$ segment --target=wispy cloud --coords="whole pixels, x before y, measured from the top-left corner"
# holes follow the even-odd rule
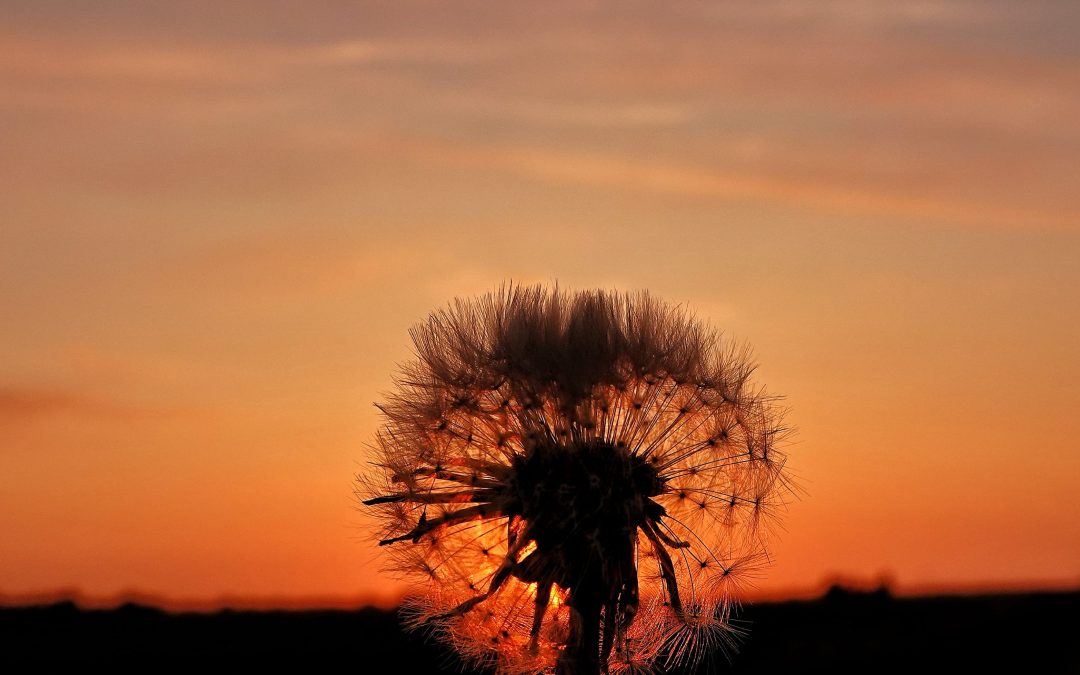
[[[127,420],[149,417],[160,417],[164,411],[101,398],[75,390],[0,386],[0,419],[6,424],[62,416],[74,416],[120,420]]]
[[[559,150],[542,146],[451,143],[437,140],[399,139],[392,146],[398,157],[409,157],[414,161],[506,172],[568,184],[643,194],[693,197],[708,200],[749,200],[820,212],[915,220],[925,225],[942,224],[1064,231],[1074,231],[1080,222],[1080,208],[1041,208],[1010,203],[1011,194],[991,195],[976,199],[963,195],[939,195],[929,186],[876,186],[863,181],[814,176],[812,171],[797,173],[762,170],[751,171],[716,168],[676,162],[638,158],[631,155]]]
[[[323,67],[397,65],[430,65],[449,66],[490,62],[513,48],[512,43],[476,44],[453,39],[355,39],[299,45],[211,43],[159,43],[136,40],[118,43],[104,40],[32,40],[21,36],[0,34],[0,74],[9,77],[61,77],[110,81],[153,81],[161,84],[203,82],[260,82],[290,74],[290,69]]]
[[[321,190],[340,196],[349,185],[374,183],[373,172],[461,164],[550,181],[653,194],[762,201],[797,209],[998,227],[1073,229],[1080,213],[1072,178],[1080,137],[1072,121],[1080,117],[1079,63],[1067,53],[1023,48],[1041,32],[1054,34],[1053,18],[1025,18],[1023,36],[1008,35],[1009,11],[1000,6],[918,4],[900,9],[872,3],[833,2],[807,9],[794,4],[764,11],[742,4],[717,14],[684,8],[659,15],[639,6],[590,32],[540,12],[531,31],[508,11],[485,17],[489,29],[507,21],[507,30],[463,31],[459,24],[413,31],[383,27],[353,34],[328,24],[301,39],[228,41],[178,34],[153,42],[135,33],[108,40],[55,33],[28,39],[9,31],[0,40],[0,74],[6,85],[0,105],[42,107],[50,114],[14,116],[22,132],[10,138],[12,161],[3,176],[24,187],[72,180],[78,189],[244,198]],[[56,138],[56,147],[26,139]]]
[[[261,296],[328,294],[390,283],[414,274],[420,266],[429,267],[438,263],[439,253],[422,244],[405,245],[384,241],[375,236],[365,237],[330,233],[300,232],[289,235],[240,238],[227,242],[218,242],[198,253],[175,258],[161,268],[157,276],[165,288],[182,288],[184,292],[196,291],[195,285],[219,296],[251,298]]]

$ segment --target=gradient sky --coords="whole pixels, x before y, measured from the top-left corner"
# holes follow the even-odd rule
[[[790,508],[761,592],[814,588],[830,575],[891,576],[901,588],[1077,584],[1080,578],[1080,19],[1076,2],[562,3],[69,2],[30,0],[0,7],[0,593],[19,594],[74,588],[99,596],[134,590],[181,599],[391,597],[400,587],[383,576],[350,489],[379,421],[373,406],[410,350],[407,328],[452,298],[486,292],[505,280],[652,290],[755,346],[760,381],[787,398],[798,434],[788,452],[808,494]]]

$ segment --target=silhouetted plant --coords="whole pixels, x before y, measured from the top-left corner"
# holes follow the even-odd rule
[[[425,582],[407,606],[411,624],[428,626],[467,659],[509,673],[649,672],[697,662],[709,653],[734,647],[739,632],[731,620],[739,586],[766,561],[766,525],[791,489],[779,443],[785,434],[780,407],[749,381],[753,368],[746,348],[732,344],[682,310],[643,293],[579,292],[512,286],[472,301],[457,301],[411,330],[417,358],[401,368],[396,392],[380,407],[386,419],[376,438],[377,470],[359,477],[361,495],[381,520],[380,545],[393,545],[389,567]]]

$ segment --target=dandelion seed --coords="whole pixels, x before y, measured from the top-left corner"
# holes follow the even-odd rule
[[[766,560],[768,528],[792,483],[785,470],[783,411],[752,382],[748,349],[730,343],[679,308],[662,303],[646,293],[568,292],[546,288],[510,286],[476,300],[456,302],[411,330],[417,358],[402,367],[395,392],[379,407],[386,419],[376,438],[377,470],[359,477],[358,492],[381,520],[380,544],[391,548],[390,567],[424,584],[406,608],[410,626],[427,626],[468,660],[509,673],[640,673],[697,663],[715,651],[733,651],[739,634],[730,621],[737,591]]]

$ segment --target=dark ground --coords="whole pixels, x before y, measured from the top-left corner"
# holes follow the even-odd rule
[[[834,589],[817,601],[757,604],[745,608],[739,616],[753,627],[732,665],[723,660],[698,672],[746,673],[793,672],[941,672],[951,668],[963,672],[1080,673],[1080,592],[894,599],[885,592],[859,593]],[[359,611],[168,613],[131,604],[109,611],[84,611],[69,602],[41,607],[0,609],[0,672],[17,672],[42,665],[123,666],[151,670],[180,666],[205,667],[233,664],[245,666],[303,666],[304,670],[396,674],[461,672],[461,666],[439,648],[424,641],[423,635],[402,633],[393,612],[369,609]]]

